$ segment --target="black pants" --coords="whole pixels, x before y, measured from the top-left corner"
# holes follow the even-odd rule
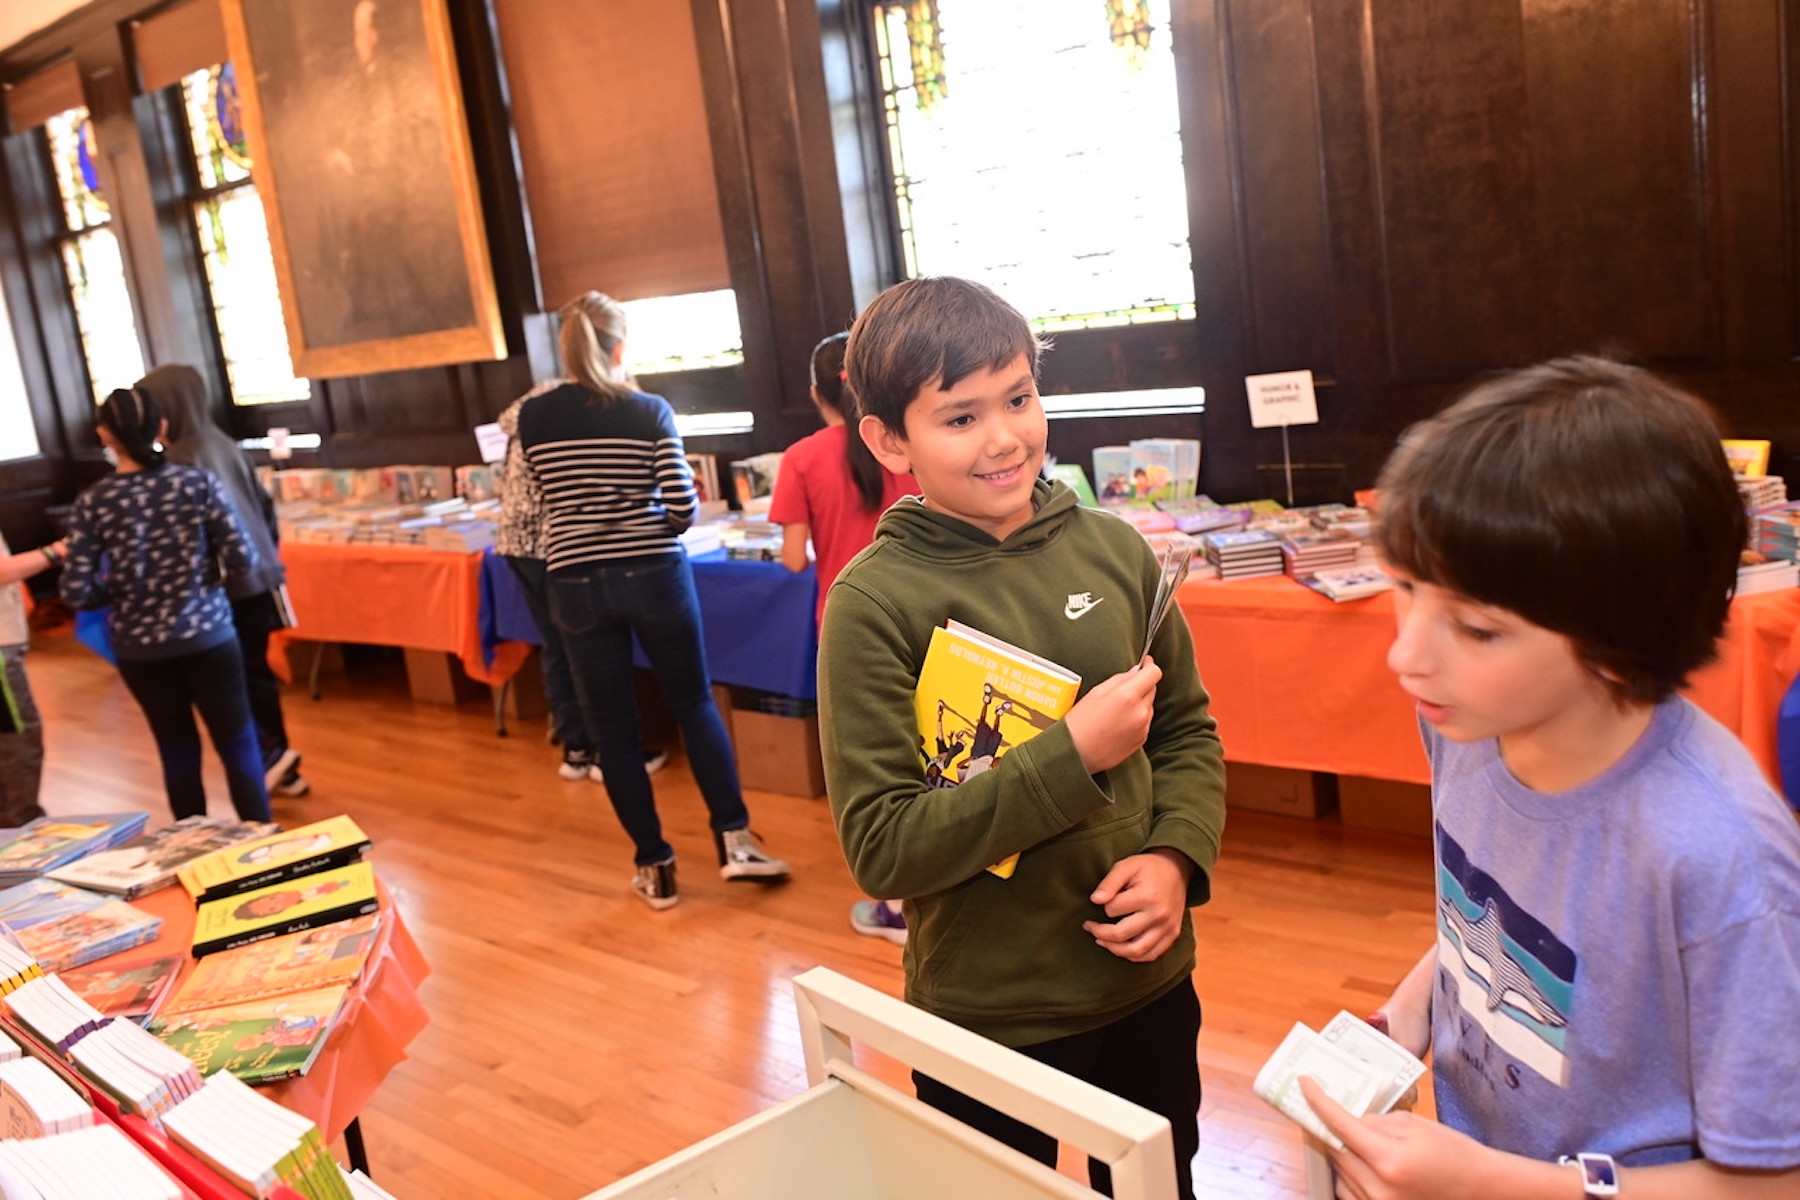
[[[281,702],[281,685],[268,663],[268,646],[271,633],[282,626],[272,593],[264,592],[232,602],[234,621],[241,653],[248,700],[256,731],[263,766],[271,765],[289,746]]]
[[[1197,1039],[1202,1013],[1190,978],[1148,1006],[1103,1028],[1018,1049],[1021,1053],[1166,1117],[1172,1125],[1178,1196],[1193,1199],[1192,1162],[1199,1149],[1198,1117],[1201,1089],[1197,1060]],[[918,1099],[1042,1163],[1054,1167],[1058,1156],[1055,1138],[916,1071],[913,1075]],[[1089,1158],[1090,1187],[1106,1195],[1112,1195],[1110,1168]]]
[[[194,653],[164,660],[119,660],[120,674],[148,720],[159,750],[169,803],[175,819],[205,814],[207,807],[201,771],[201,743],[193,712],[197,706],[215,749],[224,764],[232,804],[240,819],[268,821],[270,814],[256,732],[248,703],[241,654],[236,640]]]

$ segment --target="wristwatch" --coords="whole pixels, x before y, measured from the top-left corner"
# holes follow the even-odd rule
[[[1620,1193],[1617,1164],[1611,1155],[1602,1153],[1582,1152],[1572,1156],[1561,1156],[1558,1161],[1559,1165],[1575,1167],[1582,1173],[1585,1197],[1617,1197]]]

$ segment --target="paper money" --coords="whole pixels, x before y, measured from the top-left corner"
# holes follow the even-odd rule
[[[1253,1086],[1255,1093],[1332,1148],[1343,1149],[1343,1144],[1319,1119],[1300,1093],[1299,1078],[1308,1076],[1345,1109],[1355,1115],[1387,1111],[1424,1074],[1425,1066],[1402,1046],[1349,1013],[1340,1011],[1321,1033],[1297,1023],[1256,1076]]]
[[[1195,546],[1193,539],[1181,533],[1151,535],[1161,569],[1156,593],[1153,599],[1149,615],[1148,629],[1140,659],[1148,654],[1157,632],[1175,600],[1176,593],[1188,575]]]

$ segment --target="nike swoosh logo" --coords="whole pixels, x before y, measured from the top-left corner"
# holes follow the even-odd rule
[[[1103,601],[1104,597],[1098,600],[1089,600],[1078,607],[1072,600],[1065,605],[1065,616],[1071,620],[1077,620]]]

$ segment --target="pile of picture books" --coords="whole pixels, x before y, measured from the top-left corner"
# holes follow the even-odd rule
[[[1196,439],[1145,438],[1132,440],[1128,445],[1098,446],[1092,454],[1095,489],[1101,504],[1108,505],[1134,501],[1178,500],[1196,496],[1202,444]]]
[[[1361,565],[1321,570],[1307,574],[1294,576],[1295,580],[1334,601],[1339,602],[1358,599],[1390,590],[1395,586],[1392,578],[1378,566]]]
[[[1156,500],[1155,507],[1169,516],[1176,530],[1193,535],[1240,530],[1246,527],[1255,515],[1254,509],[1245,505],[1219,505],[1204,495],[1178,499]]]
[[[280,832],[277,824],[201,815],[185,818],[152,832],[142,834],[114,848],[89,854],[48,872],[50,879],[129,900],[173,884],[182,865],[225,847]]]
[[[0,837],[0,888],[28,880],[89,854],[112,848],[138,835],[147,823],[148,813],[140,811],[59,817],[40,817]]]
[[[153,940],[161,929],[162,919],[111,896],[40,877],[0,891],[0,926],[47,971],[61,970],[126,950]]]
[[[1788,499],[1785,481],[1782,477],[1764,475],[1755,477],[1738,477],[1736,482],[1746,509],[1752,512],[1785,504]]]
[[[1751,522],[1750,549],[1770,557],[1793,561],[1800,556],[1796,546],[1800,544],[1800,502],[1782,504],[1757,512]]]
[[[1203,535],[1201,542],[1206,558],[1217,570],[1222,580],[1279,575],[1283,573],[1284,562],[1280,538],[1267,531],[1248,529],[1241,531]]]
[[[1356,563],[1362,543],[1361,539],[1340,529],[1317,529],[1312,531],[1291,533],[1282,539],[1281,547],[1286,573],[1297,578],[1318,571],[1350,566]]]
[[[180,867],[178,878],[197,905],[192,953],[197,957],[375,912],[377,907],[373,870],[366,860],[371,842],[351,818],[341,815],[219,850]]]

